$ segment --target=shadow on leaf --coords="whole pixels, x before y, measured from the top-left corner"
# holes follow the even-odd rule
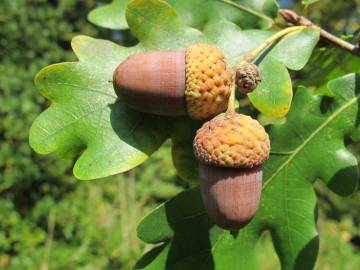
[[[316,236],[306,244],[297,257],[295,263],[294,270],[296,270],[313,269],[316,259],[318,253],[319,245],[319,238],[320,237]]]
[[[174,235],[169,248],[168,256],[166,260],[166,269],[199,269],[202,267],[206,267],[203,269],[214,269],[214,263],[211,251],[211,245],[209,237],[209,230],[213,227],[213,223],[209,219],[205,211],[201,197],[199,194],[199,189],[194,189],[192,197],[191,204],[183,205],[183,200],[181,195],[175,200],[170,201],[165,207],[166,215],[168,223],[174,232]]]
[[[204,269],[211,270],[215,268],[212,245],[219,239],[220,235],[223,235],[223,231],[219,228],[215,227],[209,219],[204,207],[201,197],[199,188],[194,188],[179,194],[175,197],[164,204],[164,215],[166,226],[161,220],[155,219],[150,221],[159,231],[147,237],[142,227],[140,233],[146,241],[155,243],[163,242],[162,244],[144,255],[136,264],[135,269],[175,269],[184,270],[182,269],[193,270]]]
[[[327,185],[332,191],[341,196],[348,196],[352,194],[355,190],[356,185],[357,187],[358,175],[358,167],[356,166],[350,166],[352,167],[347,167],[340,170],[331,178]]]
[[[138,269],[143,269],[154,261],[158,255],[162,252],[165,247],[166,249],[166,244],[159,245],[161,246],[156,247],[148,252],[142,256],[140,260],[136,263],[133,269],[135,270]]]
[[[113,104],[109,105],[111,112],[110,119],[112,128],[120,139],[124,142],[149,156],[156,150],[157,150],[169,135],[168,128],[168,119],[166,118],[139,112],[128,107],[119,100],[118,100]]]

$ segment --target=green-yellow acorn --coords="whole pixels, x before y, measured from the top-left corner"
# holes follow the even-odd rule
[[[246,225],[252,219],[256,212],[259,203],[262,185],[262,174],[261,165],[268,159],[270,150],[270,141],[268,135],[262,126],[255,120],[248,116],[235,113],[223,113],[204,124],[197,132],[195,137],[193,146],[195,155],[199,161],[201,188],[203,200],[208,213],[213,222],[223,228],[231,230],[236,230]]]
[[[175,116],[188,114],[191,118],[198,119],[206,119],[214,116],[226,110],[230,94],[230,90],[232,75],[227,66],[223,53],[218,49],[208,44],[196,44],[188,47],[183,51],[151,51],[132,55],[119,65],[114,72],[113,79],[114,88],[118,96],[126,102],[131,107],[140,111],[154,114]]]

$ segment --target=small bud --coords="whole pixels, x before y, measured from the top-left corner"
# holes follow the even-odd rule
[[[260,81],[261,81],[260,76],[260,72],[258,68],[255,64],[249,63],[248,63],[239,67],[236,71],[236,79],[235,77],[236,84],[239,88],[240,92],[246,94],[252,92],[257,86]]]

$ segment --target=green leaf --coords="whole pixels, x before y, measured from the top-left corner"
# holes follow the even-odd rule
[[[262,114],[259,114],[258,118],[257,119],[261,125],[266,126],[276,124],[282,124],[286,122],[286,118],[284,117],[282,118],[274,117]]]
[[[239,63],[244,57],[248,53],[260,46],[263,42],[274,34],[274,32],[262,30],[242,30],[236,25],[230,22],[222,20],[210,23],[204,28],[204,34],[219,48],[224,52],[228,59],[228,62],[233,66]],[[308,61],[319,39],[319,30],[315,28],[307,28],[303,30],[294,32],[287,35],[274,45],[269,47],[259,59],[265,59],[270,56],[282,63],[288,68],[294,70],[299,70],[303,68]]]
[[[234,1],[228,0],[184,0],[180,1],[174,0],[167,0],[176,10],[182,19],[186,24],[196,28],[201,29],[209,23],[224,20],[235,23],[242,28],[269,28],[273,23],[273,19],[277,17],[279,6],[275,0],[261,0],[257,1],[247,0],[238,0]]]
[[[126,15],[127,20],[132,32],[140,41],[139,46],[143,46],[147,49],[153,48],[158,50],[175,49],[183,49],[186,45],[197,42],[205,42],[207,41],[201,32],[183,25],[180,19],[173,8],[169,5],[162,1],[156,0],[132,0],[127,8]]]
[[[111,81],[112,71],[118,62],[126,56],[116,45],[109,42],[97,40],[83,36],[73,39],[73,47],[79,58],[80,63],[68,63],[53,65],[44,69],[36,76],[35,83],[42,95],[46,97],[52,101],[52,106],[37,118],[30,131],[30,144],[38,152],[42,154],[56,152],[61,156],[70,157],[79,152],[84,151],[74,166],[74,174],[81,179],[89,179],[102,177],[131,169],[142,162],[163,143],[166,137],[159,129],[166,129],[165,122],[158,117],[142,114],[128,108],[115,98]],[[100,58],[99,52],[103,50]],[[88,57],[92,55],[91,62]]]
[[[308,68],[303,71],[298,75],[300,79],[300,83],[308,87],[316,87],[316,93],[321,94],[332,96],[332,94],[327,87],[327,82],[331,80],[344,75],[352,71],[355,72],[360,73],[360,58],[356,56],[349,53],[345,53],[342,49],[334,47],[329,48],[316,49],[313,54],[309,62]]]
[[[125,18],[125,11],[128,1],[129,0],[113,0],[113,2],[109,4],[99,7],[91,11],[88,15],[88,20],[94,24],[98,25],[102,27],[113,29],[127,29],[128,25]]]
[[[244,28],[267,28],[271,26],[275,17],[277,17],[279,7],[275,0],[261,0],[257,1],[243,0],[232,1],[214,0],[184,0],[180,1],[172,0],[166,0],[176,11],[180,16],[183,22],[187,25],[201,30],[206,24],[212,21],[225,20],[233,22]],[[114,29],[126,29],[124,9],[128,0],[113,0],[113,3],[94,9],[89,15],[89,20],[93,23],[103,27]]]
[[[160,206],[143,219],[138,226],[138,236],[147,243],[165,243],[160,247],[149,253],[136,265],[134,269],[214,269],[258,269],[255,249],[257,242],[264,231],[270,231],[278,255],[283,269],[313,269],[318,251],[318,237],[316,229],[316,196],[312,185],[317,178],[323,180],[331,190],[340,195],[348,195],[356,191],[359,177],[357,160],[345,147],[344,138],[358,131],[358,118],[360,91],[360,77],[353,73],[330,82],[329,87],[334,96],[327,111],[320,110],[325,97],[313,95],[306,88],[300,87],[295,96],[294,103],[285,123],[273,126],[270,131],[272,150],[270,159],[264,166],[264,182],[260,206],[254,220],[243,229],[233,235],[211,224],[202,205],[200,193],[198,188],[188,190]]]
[[[204,34],[225,54],[230,65],[234,66],[242,61],[246,53],[248,53],[256,48],[274,33],[270,31],[258,30],[242,30],[235,24],[224,20],[211,22],[204,29]]]
[[[51,101],[52,105],[35,120],[30,131],[30,144],[34,150],[42,154],[55,152],[64,157],[68,158],[79,155],[74,168],[74,175],[80,179],[94,179],[126,171],[140,164],[159,147],[168,136],[169,131],[167,118],[143,114],[128,108],[121,100],[117,99],[112,86],[112,75],[114,68],[130,54],[150,49],[177,48],[184,48],[190,43],[202,42],[204,38],[200,32],[187,28],[181,24],[173,9],[168,4],[155,0],[134,0],[128,5],[127,14],[129,25],[140,42],[136,47],[130,48],[121,47],[111,42],[82,36],[75,38],[72,43],[73,49],[80,62],[56,64],[43,69],[36,77],[35,82],[41,94]]]
[[[301,31],[294,32],[281,39],[277,45],[271,51],[270,55],[279,61],[284,64],[290,69],[295,70],[299,70],[303,68],[308,61],[314,48],[318,42],[319,38],[319,30],[314,28],[308,28]]]
[[[260,72],[261,76],[261,81],[257,87],[252,93],[248,94],[248,96],[253,105],[257,108],[263,113],[270,116],[277,117],[284,117],[288,112],[290,108],[293,94],[292,91],[292,86],[291,79],[287,70],[285,66],[276,60],[271,57],[266,57],[259,65]]]

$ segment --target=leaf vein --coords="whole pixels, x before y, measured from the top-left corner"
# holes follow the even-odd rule
[[[310,135],[306,140],[295,149],[293,154],[291,154],[285,162],[271,175],[265,183],[263,187],[263,190],[265,190],[271,181],[279,174],[281,170],[285,168],[296,156],[316,135],[324,128],[329,124],[340,114],[350,106],[354,103],[356,102],[359,97],[358,95],[350,100],[337,110],[328,118],[312,133]]]
[[[102,92],[100,88],[95,88],[82,86],[74,84],[59,82],[50,82],[47,84],[52,85],[62,85],[75,87],[72,89],[75,90],[86,92],[93,92],[110,97],[115,98],[116,100],[117,96],[108,93]]]
[[[101,108],[97,108],[77,118],[72,121],[71,121],[64,125],[59,128],[58,128],[53,132],[52,133],[48,132],[47,133],[49,137],[50,137],[56,134],[66,128],[70,126],[80,120],[96,112],[104,109],[104,107],[99,107]],[[44,128],[40,126],[38,127],[44,130]]]

